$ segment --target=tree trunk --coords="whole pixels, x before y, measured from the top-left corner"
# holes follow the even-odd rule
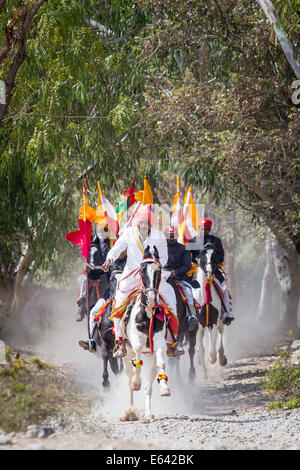
[[[22,260],[18,270],[14,285],[13,298],[11,306],[11,312],[14,313],[20,312],[23,310],[26,300],[26,293],[24,288],[22,285],[24,279],[29,269],[32,262],[31,258],[32,254],[31,250],[28,247],[27,251]]]
[[[297,60],[297,53],[293,45],[286,34],[282,29],[277,26],[278,20],[274,13],[274,6],[270,0],[257,0],[257,3],[260,5],[271,24],[273,25],[276,36],[282,48],[287,60],[291,66],[296,76],[296,77],[300,79],[300,64]]]
[[[233,311],[235,310],[237,303],[237,291],[236,287],[235,264],[235,252],[233,247],[228,244],[224,239],[223,243],[226,255],[225,258],[225,270],[227,279],[227,285],[231,294],[232,298],[232,305]]]
[[[272,291],[274,288],[273,284],[275,271],[272,246],[272,241],[269,235],[266,238],[266,262],[263,277],[259,303],[257,313],[257,318],[259,321],[263,320],[266,316],[266,312],[269,313],[269,311],[273,315],[274,309],[274,305]],[[272,315],[271,318],[274,318]]]
[[[297,318],[298,314],[299,296],[300,274],[300,256],[292,246],[287,252],[274,237],[272,239],[273,253],[277,276],[281,287],[282,295],[282,302],[280,316],[280,321],[284,329],[297,329],[298,325],[298,320]]]
[[[9,20],[5,28],[6,38],[6,46],[0,53],[0,62],[2,66],[5,59],[9,58],[9,65],[6,78],[2,77],[5,82],[6,95],[5,100],[5,104],[0,104],[0,125],[1,125],[10,103],[17,74],[26,57],[26,50],[28,37],[33,25],[33,20],[44,3],[49,0],[38,0],[31,7],[24,2],[23,8],[19,9],[19,17],[17,15]],[[2,0],[0,2],[0,13],[6,2]],[[20,22],[18,26],[16,25]]]

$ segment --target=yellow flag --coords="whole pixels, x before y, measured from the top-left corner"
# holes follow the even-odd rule
[[[109,227],[115,237],[117,236],[119,228],[118,218],[114,207],[108,200],[103,193],[100,186],[100,182],[97,180],[98,192],[98,203],[96,211],[95,223],[104,225],[108,224]]]
[[[178,241],[183,244],[185,244],[199,233],[199,218],[192,196],[192,186],[191,184],[185,195],[184,202],[183,212],[182,223],[179,230],[179,234]]]
[[[136,194],[135,192],[135,199],[141,202],[142,202],[143,205],[150,204],[148,203],[153,204],[153,198],[152,191],[146,176],[144,176],[144,189],[143,191],[139,190]]]
[[[88,205],[88,200],[86,194],[86,187],[84,182],[83,184],[83,204],[80,208],[80,214],[79,219],[83,220],[84,221],[88,220],[90,222],[94,222],[96,216],[96,212],[95,209]]]

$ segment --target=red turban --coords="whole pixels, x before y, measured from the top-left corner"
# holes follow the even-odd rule
[[[148,221],[150,225],[154,225],[155,221],[156,221],[156,217],[154,212],[152,212],[151,208],[151,204],[148,204],[141,206],[136,215],[136,221],[139,222],[144,221]]]
[[[165,231],[166,234],[172,234],[177,233],[177,229],[173,226],[169,226]]]
[[[212,221],[210,219],[206,218],[202,218],[201,220],[200,218],[199,225],[201,227],[206,227],[211,228],[212,224]]]

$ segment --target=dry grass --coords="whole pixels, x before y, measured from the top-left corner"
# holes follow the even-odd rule
[[[11,348],[7,346],[6,353],[6,365],[0,365],[0,428],[6,432],[17,431],[24,431],[31,424],[41,424],[50,416],[54,416],[62,412],[67,408],[76,410],[78,403],[78,397],[74,389],[74,385],[65,377],[61,373],[56,367],[43,361],[36,357],[31,357],[13,352]]]

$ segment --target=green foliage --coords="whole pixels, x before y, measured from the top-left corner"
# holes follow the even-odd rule
[[[280,400],[272,402],[268,405],[270,409],[279,408],[295,408],[300,407],[300,370],[296,367],[290,365],[288,361],[290,357],[289,351],[283,350],[280,354],[280,358],[266,375],[267,381],[261,384],[265,390],[265,391],[280,397]]]
[[[105,6],[99,1],[55,1],[44,5],[35,18],[35,24],[28,40],[25,60],[18,72],[13,95],[8,111],[0,129],[0,234],[0,258],[1,274],[12,289],[16,279],[40,271],[50,270],[56,280],[71,269],[80,256],[79,248],[64,240],[66,233],[77,229],[77,223],[81,201],[83,174],[87,185],[90,204],[95,206],[97,199],[96,180],[100,180],[103,191],[112,202],[117,202],[118,192],[129,184],[138,167],[138,161],[144,157],[139,153],[137,133],[133,132],[127,142],[129,149],[125,151],[120,140],[138,120],[138,102],[142,99],[138,92],[143,82],[143,76],[132,72],[137,55],[122,37],[127,32],[138,30],[145,25],[145,16],[129,1],[111,2]],[[1,17],[2,27],[11,20],[25,2],[19,1],[14,6],[8,5]],[[12,56],[2,63],[3,78]],[[142,182],[143,173],[136,175],[136,180]],[[0,38],[4,47],[5,35]]]
[[[38,357],[33,357],[30,361],[30,363],[37,367],[37,369],[41,370],[48,369],[52,369],[53,367],[52,365],[40,360]]]
[[[274,0],[273,3],[276,9],[279,16],[279,26],[283,27],[283,28],[295,45],[298,46],[300,45],[300,36],[299,13],[299,2],[296,0],[290,0],[287,2],[284,0]]]

